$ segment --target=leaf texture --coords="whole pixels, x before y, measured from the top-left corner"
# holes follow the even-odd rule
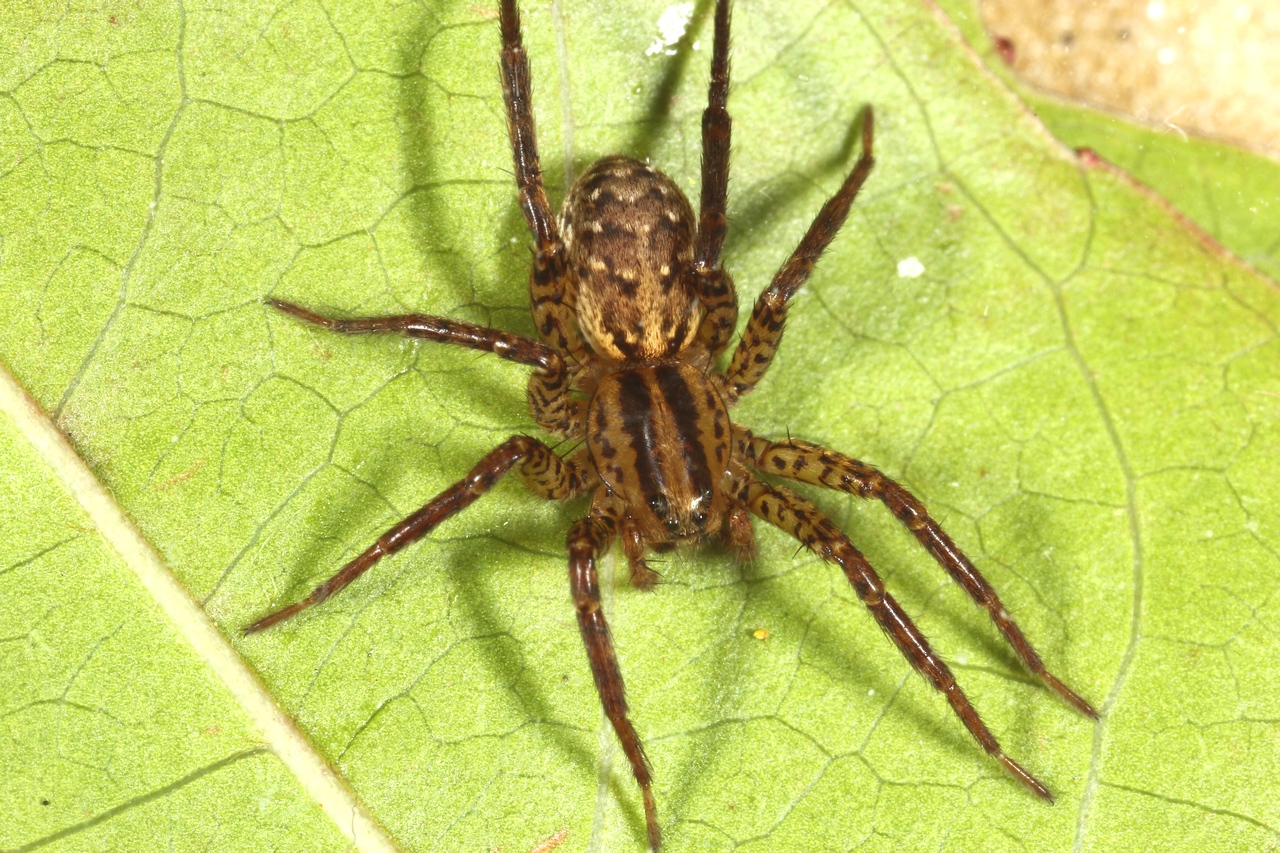
[[[1056,792],[1049,808],[1007,780],[885,639],[836,570],[762,530],[760,559],[742,566],[717,549],[669,557],[655,593],[636,593],[606,560],[606,603],[671,851],[951,850],[1263,850],[1279,843],[1280,698],[1270,679],[1280,644],[1278,465],[1280,454],[1280,298],[1273,283],[1238,263],[1117,172],[1076,159],[976,62],[947,22],[924,4],[739,1],[734,12],[734,139],[727,262],[748,306],[857,157],[853,120],[865,102],[876,107],[878,165],[844,230],[796,303],[780,358],[734,417],[761,434],[814,439],[874,463],[915,490],[991,580],[1053,669],[1104,710],[1098,726],[1073,715],[1026,673],[989,623],[881,507],[810,492],[850,533],[948,660],[1001,742]],[[264,297],[286,298],[331,313],[433,312],[528,334],[528,237],[515,202],[497,69],[498,29],[489,3],[110,4],[66,10],[24,5],[0,12],[12,59],[0,73],[0,355],[293,718],[406,851],[528,850],[565,829],[564,851],[645,849],[640,796],[602,718],[567,594],[563,533],[585,506],[539,503],[514,479],[323,606],[274,631],[240,640],[239,628],[308,590],[512,433],[530,431],[520,367],[442,346],[318,333],[263,307]],[[3,701],[0,849],[345,850],[346,840],[260,741],[260,734],[150,601],[16,429],[5,430],[0,525],[0,673],[11,688]],[[558,200],[570,175],[614,150],[651,159],[696,198],[711,19],[704,1],[674,53],[648,54],[664,3],[555,0],[523,9],[546,182]]]

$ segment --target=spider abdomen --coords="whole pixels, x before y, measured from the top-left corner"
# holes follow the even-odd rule
[[[667,363],[611,373],[602,378],[591,401],[588,417],[588,445],[599,474],[609,488],[625,500],[630,515],[650,545],[704,539],[720,531],[726,503],[722,482],[729,462],[731,427],[725,407],[704,372],[686,363]]]
[[[559,219],[567,249],[579,325],[595,351],[619,361],[653,361],[674,357],[693,340],[703,313],[693,288],[692,267],[695,226],[694,212],[685,196],[669,177],[639,160],[614,155],[595,162],[571,186]]]

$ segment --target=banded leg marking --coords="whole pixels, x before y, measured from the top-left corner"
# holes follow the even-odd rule
[[[727,230],[727,190],[730,154],[731,119],[726,107],[730,76],[729,61],[730,3],[726,0],[716,0],[713,53],[707,105],[702,117],[702,155],[700,212],[694,266],[698,284],[698,296],[705,313],[698,335],[713,357],[726,348],[736,326],[738,314],[737,296],[732,279],[722,268],[720,258]]]
[[[861,498],[880,500],[914,536],[935,560],[977,605],[985,609],[1001,634],[1029,669],[1068,704],[1087,717],[1097,719],[1099,714],[1086,700],[1047,670],[1042,659],[1006,610],[994,588],[927,511],[923,503],[903,487],[871,465],[812,443],[801,441],[774,442],[748,434],[746,455],[752,466],[764,472],[853,494]]]
[[[543,443],[527,436],[514,436],[491,451],[463,478],[387,531],[371,546],[301,600],[260,619],[244,629],[245,635],[258,632],[290,618],[300,612],[324,601],[347,586],[383,557],[396,552],[426,535],[442,522],[463,510],[488,491],[514,466],[519,465],[525,481],[536,494],[549,499],[568,498],[584,490],[593,477],[593,469],[584,467],[582,453],[568,461],[561,459]]]
[[[505,360],[538,368],[547,374],[564,370],[564,361],[560,354],[547,345],[522,336],[467,322],[432,315],[414,314],[345,318],[332,318],[285,300],[270,299],[267,304],[306,323],[344,334],[397,334],[494,353]]]
[[[597,557],[603,555],[619,532],[618,523],[612,515],[600,512],[593,506],[592,514],[572,525],[567,538],[570,586],[581,634],[603,708],[631,765],[635,778],[641,789],[650,846],[655,851],[660,848],[661,836],[652,789],[651,766],[638,735],[629,719],[623,679],[601,603],[596,564]]]
[[[522,336],[462,321],[430,315],[415,314],[346,318],[330,318],[288,301],[272,299],[267,304],[304,322],[336,332],[348,334],[397,334],[494,353],[503,359],[537,368],[529,380],[527,399],[531,414],[538,424],[554,434],[564,437],[581,437],[584,404],[569,395],[573,375],[560,352],[548,345]]]
[[[543,185],[531,99],[531,81],[527,54],[523,46],[518,9],[514,0],[502,0],[500,8],[502,46],[500,64],[505,106],[520,206],[535,243],[530,288],[533,316],[540,338],[576,363],[590,358],[575,324],[571,294],[566,293],[566,250]]]
[[[734,353],[722,387],[728,406],[752,389],[766,373],[781,342],[790,300],[810,276],[817,261],[834,238],[845,221],[853,201],[874,166],[873,146],[873,111],[867,106],[862,113],[862,154],[841,187],[825,204],[792,254],[757,301],[741,341]]]
[[[936,654],[925,636],[885,588],[881,579],[864,557],[841,531],[812,504],[791,490],[767,484],[753,478],[747,486],[747,503],[754,514],[788,533],[820,557],[841,567],[856,593],[881,627],[916,671],[922,674],[943,695],[976,741],[1012,775],[1040,798],[1052,802],[1052,795],[1035,777],[1006,755],[962,690],[944,661]]]

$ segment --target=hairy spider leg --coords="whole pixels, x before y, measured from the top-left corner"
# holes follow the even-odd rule
[[[503,92],[520,206],[535,243],[530,285],[532,312],[539,337],[557,349],[570,361],[581,364],[590,358],[578,329],[572,302],[574,294],[566,292],[567,273],[567,252],[543,186],[532,107],[530,74],[527,55],[523,46],[519,15],[515,0],[502,0],[500,8],[502,46],[500,64]]]
[[[602,486],[588,516],[578,521],[571,527],[567,537],[570,587],[580,629],[601,703],[632,768],[637,782],[641,788],[649,843],[654,852],[660,848],[661,836],[652,789],[651,766],[638,735],[629,719],[623,679],[601,603],[596,565],[596,558],[605,554],[618,533],[616,510],[606,508],[610,500]]]
[[[862,110],[862,154],[838,191],[826,202],[797,247],[756,302],[753,312],[720,386],[727,405],[731,405],[751,390],[766,373],[781,342],[790,300],[810,276],[817,261],[845,222],[852,203],[874,166],[872,145],[874,133],[873,110],[868,106]]]
[[[266,304],[307,323],[344,334],[399,334],[444,343],[454,344],[493,353],[507,360],[545,370],[555,370],[563,361],[562,356],[550,346],[522,336],[462,321],[430,315],[413,314],[344,318],[328,317],[284,300],[270,299]]]
[[[468,474],[380,536],[376,542],[303,599],[255,622],[243,630],[246,635],[266,629],[324,601],[347,586],[383,557],[396,552],[426,535],[442,522],[463,510],[488,491],[513,467],[518,466],[523,479],[535,494],[548,499],[565,499],[585,491],[596,475],[585,450],[565,461],[542,442],[527,436],[513,436],[489,452]]]
[[[977,742],[1012,775],[1041,799],[1052,802],[1053,797],[1046,787],[1007,755],[981,719],[943,660],[934,651],[925,636],[885,588],[880,577],[847,537],[817,507],[789,489],[765,483],[748,475],[745,500],[754,514],[792,536],[820,557],[841,567],[857,595],[910,664],[944,695],[954,711]]]
[[[1097,719],[1099,714],[1088,702],[1047,670],[1041,658],[1008,613],[994,588],[931,516],[915,496],[871,465],[812,443],[796,440],[774,442],[743,431],[746,446],[745,455],[752,467],[768,473],[852,494],[862,498],[880,500],[917,539],[935,560],[966,592],[975,603],[986,610],[1002,635],[1030,670],[1070,705],[1087,717]]]
[[[490,352],[504,359],[537,368],[529,379],[528,404],[535,421],[554,434],[569,438],[579,436],[582,430],[583,403],[569,396],[569,375],[562,354],[552,347],[522,336],[466,322],[430,315],[415,314],[346,318],[331,318],[284,300],[272,299],[267,304],[302,321],[336,332],[351,334],[398,334]]]
[[[697,336],[713,358],[727,347],[736,326],[738,314],[737,294],[731,277],[721,266],[720,257],[727,230],[726,215],[731,133],[731,119],[727,109],[729,82],[729,41],[730,7],[728,0],[718,0],[715,11],[713,52],[707,104],[702,117],[702,151],[700,212],[694,262],[699,300],[705,313]]]

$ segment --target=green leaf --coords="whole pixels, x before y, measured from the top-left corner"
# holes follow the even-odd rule
[[[1269,794],[1280,755],[1280,699],[1270,683],[1278,648],[1279,299],[1274,284],[1226,256],[1120,175],[1079,162],[971,58],[953,30],[924,5],[739,2],[735,12],[730,268],[749,305],[857,157],[852,122],[864,102],[876,106],[878,166],[841,235],[796,303],[781,356],[734,417],[763,435],[808,437],[877,464],[921,496],[992,581],[1051,668],[1105,711],[1097,726],[1071,713],[1021,667],[994,629],[882,507],[810,491],[863,549],[945,657],[1005,748],[1053,788],[1057,805],[1040,804],[986,759],[939,697],[892,648],[839,574],[775,531],[760,529],[761,558],[741,566],[717,548],[669,557],[655,593],[631,591],[613,558],[605,562],[607,606],[635,720],[655,766],[655,788],[669,851],[1262,849],[1280,842],[1280,808]],[[0,355],[376,819],[406,850],[527,850],[566,828],[563,850],[643,850],[640,796],[601,714],[567,594],[563,533],[585,506],[540,503],[513,480],[320,607],[273,631],[241,640],[241,626],[304,593],[512,433],[534,430],[524,406],[524,369],[472,353],[397,339],[327,335],[263,308],[263,297],[289,298],[331,313],[433,312],[529,334],[527,233],[516,207],[497,71],[498,27],[487,5],[303,3],[107,6],[49,13],[28,5],[0,11],[7,58],[0,83]],[[342,849],[348,842],[274,756],[259,730],[54,479],[27,433],[5,431],[0,633],[5,696],[2,849]],[[704,1],[676,55],[645,55],[666,4],[580,2],[524,9],[544,169],[555,199],[568,173],[613,150],[649,157],[696,196],[711,19]],[[904,278],[897,264],[914,256],[925,272]]]
[[[189,602],[186,623],[166,620],[158,610],[155,585],[139,585],[137,552],[119,548],[127,522],[100,524],[108,497],[86,515],[49,470],[62,462],[48,420],[33,423],[32,412],[6,374],[0,377],[0,407],[10,417],[0,422],[0,480],[6,513],[0,516],[0,531],[10,545],[0,577],[4,592],[0,654],[7,687],[0,731],[5,748],[5,849],[217,849],[341,850],[341,837],[261,739],[263,730],[225,689],[226,668],[208,648],[183,643],[202,613]],[[286,746],[287,737],[277,737],[273,746]]]

